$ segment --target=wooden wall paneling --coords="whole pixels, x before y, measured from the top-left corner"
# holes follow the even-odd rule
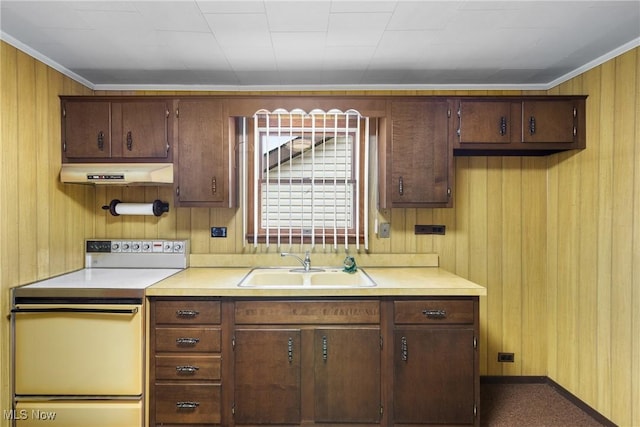
[[[489,157],[487,161],[487,277],[486,313],[483,318],[487,325],[486,336],[481,336],[481,351],[486,352],[487,367],[485,372],[481,371],[481,375],[502,375],[503,363],[497,362],[497,353],[503,351],[503,317],[502,313],[503,297],[503,253],[502,249],[503,233],[503,212],[502,173],[502,157]]]
[[[488,242],[487,225],[489,220],[488,215],[488,176],[488,157],[471,157],[469,161],[469,236],[469,280],[487,287],[488,271],[487,267],[488,261]],[[487,297],[480,297],[480,342],[481,348],[486,350],[480,352],[480,372],[486,372],[488,364],[486,348],[486,338],[489,326],[487,322]]]
[[[468,277],[469,269],[469,230],[470,210],[469,206],[470,178],[469,157],[460,157],[456,159],[456,175],[455,192],[457,193],[456,200],[456,205],[454,213],[455,217],[455,227],[453,227],[450,238],[455,239],[455,248],[454,269],[455,273],[464,277]]]
[[[503,180],[502,184],[503,198],[502,212],[503,218],[503,240],[502,244],[503,256],[503,336],[503,351],[516,353],[514,363],[503,364],[503,375],[522,375],[522,369],[522,267],[522,197],[521,193],[522,177],[522,161],[520,157],[504,157],[503,162]]]
[[[633,280],[632,251],[633,204],[631,197],[633,193],[635,126],[637,112],[631,107],[635,106],[638,88],[636,81],[637,49],[616,58],[614,137],[613,200],[614,213],[612,235],[613,240],[612,251],[612,325],[612,365],[616,367],[612,372],[612,387],[616,397],[612,402],[612,409],[617,418],[616,422],[621,425],[631,425],[631,408],[639,402],[631,402],[632,355],[631,346],[634,338],[631,334],[632,316],[632,284]]]
[[[601,75],[597,72],[585,74],[581,80],[582,87],[572,87],[572,93],[588,91],[586,118],[586,133],[588,140],[589,148],[578,153],[581,164],[578,191],[578,213],[580,230],[578,236],[578,245],[579,249],[577,289],[579,329],[580,357],[577,370],[580,374],[581,394],[583,401],[593,407],[597,404],[597,376],[593,375],[586,376],[580,373],[597,371],[597,352],[591,350],[597,348],[597,304],[598,220],[598,186],[599,182],[598,171],[599,162],[598,155],[598,137],[600,128],[599,115],[600,95],[599,84]]]
[[[209,228],[221,226],[227,227],[227,238],[209,238],[210,244],[209,253],[237,253],[236,241],[232,238],[235,236],[235,225],[236,211],[235,209],[221,208],[212,208],[210,212]]]
[[[36,127],[34,120],[36,115],[35,104],[36,94],[35,89],[35,59],[18,50],[17,55],[17,102],[15,106],[17,110],[18,137],[15,142],[18,147],[17,174],[13,177],[17,185],[16,197],[14,201],[18,207],[18,220],[17,224],[19,240],[15,240],[18,244],[19,276],[22,283],[35,281],[37,274],[37,253],[36,246],[37,236],[33,232],[37,227],[37,218],[38,200],[34,195],[36,191],[36,172],[38,168],[35,131]]]
[[[435,236],[433,235],[422,235],[418,236],[415,236],[415,252],[418,253],[434,253],[433,244]],[[434,219],[433,209],[416,209],[416,224],[435,224]],[[415,235],[415,227],[411,229],[407,229],[407,233],[413,233]]]
[[[546,258],[545,256],[547,240],[546,201],[547,194],[546,179],[547,163],[545,157],[524,157],[522,161],[522,277],[522,375],[529,376],[546,375],[546,365],[547,345],[546,347],[547,321]]]
[[[191,253],[209,253],[210,227],[209,225],[210,209],[206,208],[191,208]]]
[[[592,146],[588,135],[587,143],[597,151],[598,161],[598,185],[597,189],[598,203],[594,208],[598,211],[597,236],[597,288],[596,292],[598,309],[596,313],[597,329],[596,328],[597,342],[596,356],[598,363],[596,372],[597,392],[597,401],[595,406],[605,417],[611,417],[612,394],[611,381],[612,370],[611,361],[611,314],[612,246],[613,204],[613,126],[615,111],[615,61],[609,61],[599,67],[597,72],[600,76],[600,102],[597,108],[598,114],[599,132]],[[589,102],[588,107],[594,105]]]
[[[50,230],[50,193],[49,189],[51,180],[55,179],[50,166],[50,158],[53,144],[49,142],[56,137],[51,131],[51,125],[54,118],[49,106],[48,67],[39,61],[35,61],[35,93],[39,95],[35,99],[35,121],[38,125],[35,130],[37,167],[34,173],[36,177],[35,197],[38,202],[38,208],[36,212],[36,278],[40,279],[48,277],[50,266],[50,244],[49,240]]]
[[[49,222],[50,268],[47,275],[51,276],[64,273],[66,256],[65,249],[65,228],[63,220],[65,216],[65,197],[63,191],[64,185],[58,180],[58,174],[61,162],[61,149],[60,145],[61,123],[59,94],[63,93],[64,81],[63,75],[48,67],[48,94],[47,98],[50,114],[49,131],[51,132],[50,141],[59,141],[55,144],[49,143],[49,167],[50,179],[47,186],[49,193],[49,202],[48,208]]]
[[[640,55],[636,49],[636,56],[635,73],[636,81],[635,118],[635,139],[634,166],[633,219],[633,279],[632,288],[633,300],[631,304],[633,308],[632,321],[632,329],[631,336],[633,337],[632,348],[632,383],[631,398],[632,404],[631,425],[640,425],[640,165],[640,117],[640,95],[637,94],[640,89]]]
[[[391,214],[389,219],[390,223],[390,243],[391,253],[401,253],[406,251],[406,243],[405,239],[406,227],[406,218],[405,211],[408,209],[402,208],[392,208],[390,210]]]
[[[157,228],[155,232],[155,238],[164,239],[190,239],[190,234],[188,230],[190,228],[189,211],[187,208],[176,208],[174,201],[174,195],[173,186],[159,186],[157,189],[157,198],[162,201],[169,203],[169,212],[161,216],[157,224]]]
[[[19,237],[17,224],[19,212],[18,207],[18,184],[15,178],[18,174],[18,150],[19,144],[18,117],[15,109],[19,98],[17,69],[17,50],[4,42],[0,42],[2,49],[2,87],[2,96],[0,101],[2,107],[1,126],[2,137],[1,162],[0,167],[2,190],[0,194],[0,217],[2,221],[2,235],[0,239],[0,245],[2,245],[2,266],[0,270],[2,287],[18,284],[20,268],[18,253],[15,249],[13,242],[18,242]]]

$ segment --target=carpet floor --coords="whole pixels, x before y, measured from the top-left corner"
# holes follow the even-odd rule
[[[598,427],[604,426],[570,401],[548,384],[490,384],[481,384],[480,394],[481,400],[481,426],[494,427]]]

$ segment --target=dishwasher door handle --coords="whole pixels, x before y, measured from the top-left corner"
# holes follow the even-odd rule
[[[112,309],[90,308],[77,308],[67,307],[53,308],[15,308],[11,310],[11,313],[84,313],[107,314],[136,314],[139,310],[137,307],[128,309]]]

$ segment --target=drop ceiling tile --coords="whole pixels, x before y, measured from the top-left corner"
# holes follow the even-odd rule
[[[240,1],[236,0],[197,0],[196,3],[201,12],[205,14],[209,13],[228,14],[232,14],[253,13],[262,14],[266,12],[265,9],[264,1],[260,1],[244,0]]]
[[[209,27],[200,10],[195,3],[184,1],[175,2],[167,1],[145,2],[136,2],[136,7],[154,29],[159,30],[187,31],[196,32],[209,32]]]
[[[224,48],[263,47],[271,48],[271,37],[269,32],[267,20],[265,14],[204,14],[205,17],[214,35],[220,46]]]
[[[305,1],[295,2],[273,1],[267,1],[265,4],[268,22],[270,31],[277,32],[322,32],[326,31],[328,23],[331,2],[325,1]]]
[[[331,1],[331,13],[361,13],[366,12],[370,13],[383,12],[394,12],[398,1],[389,1],[377,0],[371,1],[359,0],[355,1],[345,0],[339,1]]]
[[[452,1],[448,2],[444,1],[436,2],[398,1],[392,17],[386,30],[408,31],[406,30],[426,30],[441,29],[445,27],[450,20],[454,18],[460,2]]]
[[[380,40],[391,17],[391,13],[340,13],[338,14],[331,14],[327,36],[327,46],[376,46]]]
[[[237,49],[225,49],[225,56],[231,68],[237,72],[249,72],[252,70],[259,70],[262,74],[266,71],[273,72],[277,70],[277,68],[274,54],[272,50],[258,47],[246,47],[241,50]]]

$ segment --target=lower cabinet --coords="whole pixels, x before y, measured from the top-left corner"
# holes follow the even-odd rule
[[[150,426],[214,425],[237,426],[275,425],[349,425],[372,426],[441,425],[479,426],[479,385],[477,344],[478,324],[478,297],[389,298],[377,297],[369,299],[228,299],[205,301],[184,299],[183,305],[157,297],[151,301],[152,320]],[[222,330],[223,339],[218,344],[216,335],[202,335],[202,346],[189,349],[170,347],[182,338],[209,333],[211,329]],[[165,318],[161,324],[157,313],[197,311],[202,320],[190,319],[188,324]],[[204,304],[195,309],[193,303]],[[220,317],[220,310],[228,315]]]

